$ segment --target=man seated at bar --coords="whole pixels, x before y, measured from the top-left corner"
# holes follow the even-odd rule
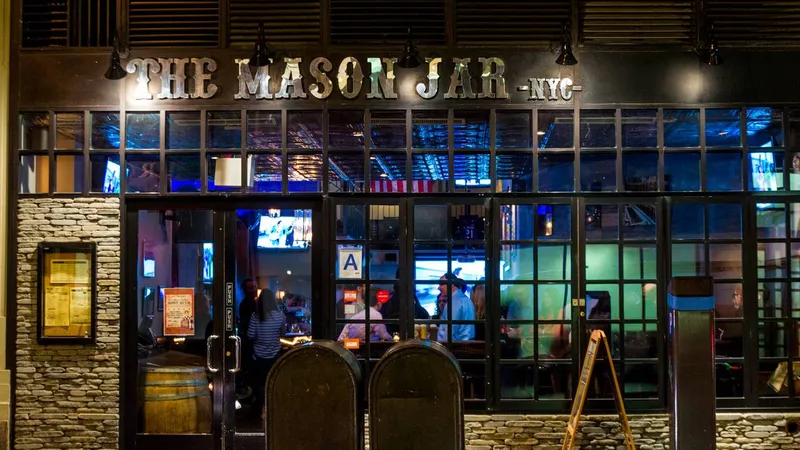
[[[446,299],[448,289],[451,293],[449,299],[452,303],[451,308],[453,321],[468,321],[475,320],[475,312],[474,305],[470,298],[464,294],[463,289],[466,285],[464,281],[451,273],[447,273],[440,278],[441,283],[438,289]],[[452,335],[452,341],[467,341],[474,340],[475,336],[475,326],[472,324],[453,324]],[[442,324],[438,330],[437,340],[441,342],[446,342],[448,335],[448,329],[446,324]],[[448,320],[448,309],[446,304],[441,313],[441,320]]]
[[[366,339],[365,323],[347,323],[338,338],[338,342],[342,342],[346,339],[357,339],[364,343]],[[378,301],[377,296],[379,289],[375,288],[370,288],[369,293],[369,309],[370,321],[380,320],[384,319],[379,310],[382,304]],[[388,332],[385,324],[380,324],[370,323],[370,340],[374,341],[381,340],[391,341],[392,337]],[[352,320],[357,320],[366,321],[366,308],[349,318]]]

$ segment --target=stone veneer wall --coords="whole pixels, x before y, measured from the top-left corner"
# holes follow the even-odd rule
[[[17,281],[16,401],[14,407],[15,434],[12,438],[16,449],[118,448],[119,418],[120,205],[118,198],[24,198],[19,200],[17,228],[18,232]],[[38,345],[37,340],[37,246],[41,241],[56,242],[72,241],[95,242],[97,247],[97,337],[95,345]]]
[[[465,415],[466,450],[561,450],[568,416],[564,415],[499,415]],[[723,413],[717,414],[717,449],[800,449],[800,436],[786,434],[785,427],[787,420],[800,421],[800,411],[789,414],[768,414],[764,413],[742,414]],[[618,415],[582,416],[575,448],[597,450],[616,450],[625,448]],[[629,421],[637,450],[669,449],[669,415],[628,415]],[[369,450],[368,421],[366,425],[365,448]]]

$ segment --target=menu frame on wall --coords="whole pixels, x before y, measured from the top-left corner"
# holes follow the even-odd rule
[[[37,296],[37,339],[40,344],[90,344],[96,341],[96,305],[97,265],[96,244],[92,242],[43,242],[38,245]]]

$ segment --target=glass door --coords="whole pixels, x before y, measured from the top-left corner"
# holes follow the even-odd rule
[[[224,305],[220,317],[224,325],[221,337],[225,347],[224,383],[225,447],[264,449],[265,385],[268,372],[277,359],[292,347],[310,340],[316,328],[313,321],[320,291],[318,271],[313,270],[322,261],[317,254],[320,246],[316,244],[315,219],[320,211],[316,204],[290,203],[265,207],[261,209],[242,209],[227,212],[225,217],[224,270]]]
[[[223,399],[221,390],[214,388],[223,384],[222,324],[215,312],[222,311],[221,258],[214,250],[220,248],[222,214],[209,210],[175,209],[136,209],[129,207],[126,220],[126,287],[123,304],[125,328],[125,366],[123,383],[125,395],[123,430],[130,448],[161,448],[172,445],[204,449],[218,448],[220,443]]]
[[[570,199],[497,200],[495,236],[499,239],[494,259],[497,263],[493,269],[497,281],[494,298],[499,298],[499,304],[490,305],[498,318],[499,347],[495,349],[495,357],[500,360],[496,396],[505,408],[555,410],[567,408],[572,396],[571,379],[578,361],[577,357],[573,308],[577,279],[577,266],[575,201]]]
[[[580,254],[581,264],[579,305],[580,345],[576,350],[578,358],[583,358],[589,335],[596,329],[604,331],[610,345],[620,387],[626,402],[646,402],[658,405],[664,398],[662,378],[664,376],[662,342],[658,338],[664,312],[662,298],[666,284],[658,280],[664,280],[662,223],[660,199],[626,199],[608,200],[583,199],[579,200],[580,222]],[[612,400],[613,388],[606,362],[598,360],[593,377],[594,381],[589,388],[587,407],[601,406],[614,408],[613,404],[597,403]]]

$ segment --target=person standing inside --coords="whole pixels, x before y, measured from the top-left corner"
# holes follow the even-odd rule
[[[280,338],[285,332],[285,317],[278,309],[274,293],[268,289],[263,289],[259,297],[256,310],[252,315],[247,335],[253,341],[253,372],[255,400],[253,411],[260,411],[262,419],[265,417],[264,410],[265,385],[268,374],[281,349]]]
[[[466,285],[464,281],[451,273],[447,273],[440,278],[441,282],[439,288],[440,294],[446,296],[449,289],[452,315],[452,321],[468,321],[475,320],[475,310],[473,302],[467,297],[463,291],[463,287]],[[453,324],[452,329],[452,341],[467,341],[474,340],[475,336],[475,328],[474,324]],[[441,342],[446,342],[448,335],[448,325],[442,324],[438,330],[437,340]],[[441,312],[441,320],[448,320],[448,309],[446,304],[445,307]]]
[[[243,293],[243,297],[238,307],[238,326],[238,335],[241,339],[242,343],[242,376],[236,379],[242,382],[239,385],[241,389],[246,389],[246,384],[253,381],[250,378],[252,369],[253,353],[253,343],[248,336],[248,332],[253,314],[256,310],[257,294],[257,286],[255,282],[252,278],[247,278],[242,281],[240,286]]]
[[[381,340],[386,341],[392,340],[392,336],[387,331],[386,325],[378,323],[371,323],[370,328],[369,335],[367,335],[366,327],[364,323],[349,323],[345,325],[338,338],[338,342],[342,342],[346,339],[358,339],[362,343],[369,339],[373,341]],[[369,309],[370,321],[379,321],[384,319],[380,311],[382,306],[376,297],[380,289],[371,288],[369,292]],[[351,320],[366,321],[366,309],[350,317]]]

